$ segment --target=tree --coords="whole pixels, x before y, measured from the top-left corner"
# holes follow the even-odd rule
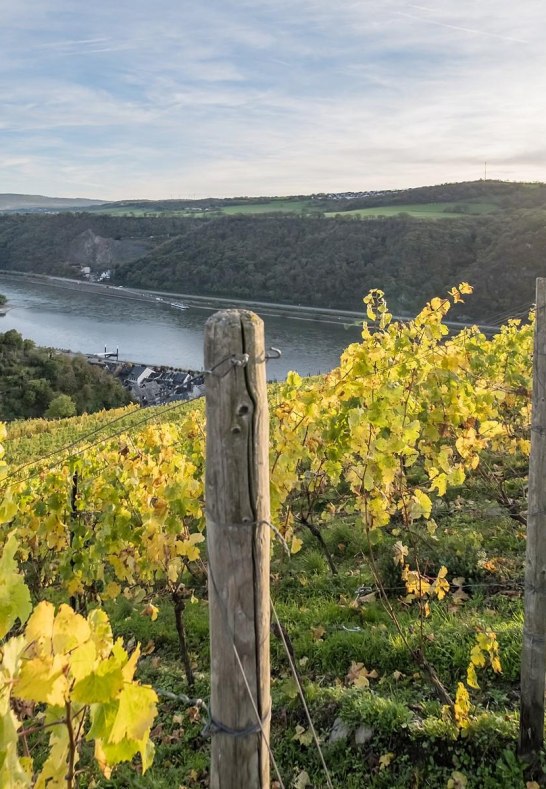
[[[54,398],[50,403],[44,415],[47,418],[64,418],[74,416],[76,413],[76,407],[74,401],[69,395],[61,394]]]

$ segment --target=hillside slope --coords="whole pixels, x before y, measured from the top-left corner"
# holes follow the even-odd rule
[[[50,197],[39,195],[34,195],[7,193],[2,193],[0,196],[0,212],[7,211],[46,210],[65,210],[73,208],[81,208],[102,205],[105,201],[85,198],[64,198]]]
[[[180,215],[168,210],[171,201],[145,203],[161,211],[132,216],[94,212],[0,215],[0,268],[75,277],[84,265],[98,274],[107,266],[118,284],[176,292],[348,309],[360,309],[362,295],[372,288],[382,288],[397,314],[412,314],[424,300],[464,279],[475,285],[475,297],[456,315],[484,323],[493,322],[502,314],[524,312],[534,299],[534,278],[546,275],[546,186],[542,184],[514,184],[481,181],[383,193],[270,199],[234,198],[230,200],[199,201],[200,214]],[[392,216],[369,217],[375,202],[378,211],[388,209]],[[420,218],[405,214],[409,201]],[[137,212],[139,201],[124,204]],[[191,201],[176,201],[180,210]],[[242,215],[216,215],[241,210]],[[308,209],[311,204],[318,207],[314,214]],[[270,204],[283,211],[268,211]]]
[[[478,217],[439,222],[399,217],[353,221],[340,219],[238,218],[212,220],[195,230],[169,240],[145,257],[117,269],[117,280],[126,285],[208,295],[218,295],[338,308],[358,309],[363,295],[372,287],[384,290],[393,309],[399,314],[412,313],[423,300],[445,290],[458,281],[467,280],[475,286],[475,295],[457,314],[485,323],[494,319],[499,312],[519,311],[534,300],[534,283],[536,276],[546,276],[546,226],[542,212],[523,212],[509,217]]]

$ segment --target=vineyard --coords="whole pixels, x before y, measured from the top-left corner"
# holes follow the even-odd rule
[[[326,376],[304,380],[292,372],[284,383],[270,387],[271,597],[280,620],[273,623],[271,749],[276,765],[273,787],[297,787],[536,787],[517,759],[520,651],[522,642],[527,470],[530,445],[531,371],[533,321],[511,321],[491,339],[472,328],[451,336],[443,321],[453,303],[461,302],[472,290],[466,283],[433,300],[409,323],[394,322],[380,290],[366,296],[362,340],[346,348],[338,367]],[[134,407],[56,422],[14,422],[5,429],[1,475],[0,542],[3,546],[0,579],[0,787],[50,789],[57,787],[207,787],[210,738],[207,703],[209,695],[208,574],[204,490],[205,416],[202,402],[140,410]],[[302,686],[310,715],[308,719],[297,687]]]

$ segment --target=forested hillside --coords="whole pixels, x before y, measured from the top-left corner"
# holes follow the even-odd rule
[[[201,216],[169,215],[166,208],[170,201],[161,202],[163,213],[129,216],[82,212],[51,215],[0,215],[0,268],[79,277],[82,266],[89,266],[95,275],[108,267],[116,284],[177,292],[349,309],[361,308],[361,295],[376,286],[384,290],[396,314],[412,314],[423,300],[449,288],[456,280],[465,279],[474,285],[475,295],[470,304],[458,308],[454,316],[493,323],[501,313],[521,312],[534,300],[534,279],[546,275],[546,186],[541,184],[512,184],[481,181],[469,184],[452,184],[335,200],[318,195],[306,202],[338,213],[332,216],[290,213],[289,206],[303,206],[302,198],[271,201],[283,210],[267,212],[263,197],[253,202],[261,214],[252,215],[252,200],[215,201],[230,210],[238,202],[249,212],[233,216],[206,214],[200,200]],[[369,208],[374,203],[402,209],[396,216],[361,218],[346,212]],[[409,201],[426,208],[419,219],[404,213]],[[429,205],[436,210],[429,215],[442,218],[426,218]],[[125,204],[136,209],[139,202]]]
[[[510,209],[543,207],[546,203],[546,185],[541,183],[518,183],[480,180],[471,182],[451,183],[430,186],[380,192],[372,192],[362,196],[333,200],[329,199],[325,196],[317,196],[317,201],[321,202],[324,210],[350,210],[380,206],[432,203],[438,204],[455,202],[470,203],[490,202],[501,209]]]
[[[34,417],[67,417],[76,414],[89,413],[130,403],[130,398],[117,379],[100,368],[89,364],[85,358],[80,356],[73,357],[44,348],[39,348],[30,340],[23,339],[18,332],[12,330],[0,335],[0,362],[2,373],[0,380],[0,420],[9,420]]]
[[[167,239],[172,234],[183,233],[197,221],[177,218],[115,217],[105,214],[71,213],[53,214],[12,214],[0,215],[0,268],[24,271],[73,276],[75,271],[71,265],[84,262],[79,253],[78,239],[84,239],[89,230],[99,238],[120,242],[129,242],[132,247],[136,246],[135,242],[140,241],[140,255]]]
[[[361,294],[373,287],[380,287],[388,293],[397,310],[411,309],[416,300],[433,294],[447,282],[456,281],[460,271],[475,261],[475,229],[472,223],[424,223],[403,218],[361,221],[280,217],[234,217],[209,221],[167,242],[147,256],[117,271],[116,275],[121,283],[152,288],[168,287],[179,291],[269,300],[332,307],[358,307],[361,303]]]
[[[517,310],[534,300],[534,278],[545,274],[546,225],[542,213],[526,212],[512,215],[509,221],[496,217],[469,218],[438,222],[399,217],[361,221],[320,219],[238,217],[212,220],[170,240],[147,256],[115,271],[118,281],[127,285],[202,294],[219,295],[341,308],[360,308],[362,292],[378,286],[385,291],[393,308],[400,314],[411,313],[422,298],[429,298],[461,278],[470,281],[475,287],[475,298],[457,313],[484,322],[490,321],[499,311]]]

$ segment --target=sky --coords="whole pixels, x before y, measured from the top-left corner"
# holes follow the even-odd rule
[[[209,196],[282,195],[398,188],[483,178],[487,161],[487,178],[546,182],[546,3],[542,0],[431,0],[425,5],[398,0],[73,0],[0,0],[0,192],[121,200],[133,198],[196,198]]]

